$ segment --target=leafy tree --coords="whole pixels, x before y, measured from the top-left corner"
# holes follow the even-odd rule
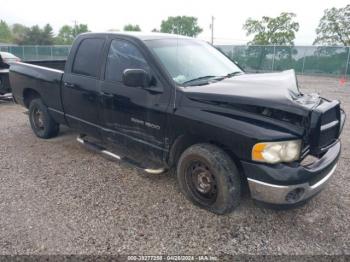
[[[51,45],[54,43],[53,38],[53,31],[52,27],[48,24],[42,29],[37,25],[33,26],[25,31],[26,32],[24,36],[22,44],[27,45]]]
[[[72,31],[72,27],[68,25],[65,25],[61,27],[57,36],[55,39],[55,44],[66,45],[68,45],[72,43],[74,39],[74,37]]]
[[[23,43],[21,44],[28,45],[38,45],[40,41],[41,37],[41,30],[39,26],[38,25],[34,25],[36,26],[33,26],[27,30],[23,40]]]
[[[336,8],[326,9],[322,18],[321,17],[317,30],[316,28],[317,37],[314,42],[314,44],[324,44],[339,45],[350,46],[350,3],[346,7],[342,8]]]
[[[139,25],[137,25],[127,24],[129,25],[125,25],[123,29],[125,31],[141,31],[141,29]]]
[[[41,37],[41,39],[40,40],[42,45],[52,45],[54,42],[54,35],[52,26],[50,24],[46,24],[42,30]]]
[[[282,12],[279,16],[275,17],[271,17],[263,16],[261,20],[255,20],[251,18],[247,19],[244,25],[243,24],[243,29],[247,31],[247,36],[254,35],[254,39],[248,43],[251,45],[294,45],[295,34],[299,29],[299,23],[294,21],[294,18],[297,16],[293,13],[288,13]],[[257,62],[254,68],[257,70],[262,70],[264,61],[266,56],[269,52],[269,47],[261,46],[250,46],[247,51],[248,57],[253,57]],[[291,48],[287,47],[280,47],[277,55],[282,58],[287,56],[290,60],[292,55]]]
[[[0,42],[8,43],[11,42],[12,38],[11,32],[9,27],[7,23],[5,21],[1,20],[0,21]]]
[[[24,40],[29,29],[25,26],[21,24],[17,23],[15,24],[13,24],[11,28],[12,34],[12,38],[13,42],[20,45],[23,44]]]
[[[64,45],[69,45],[73,43],[75,37],[80,34],[85,32],[89,32],[88,27],[86,24],[79,24],[72,27],[68,25],[65,25],[61,27],[57,36],[55,39],[55,43],[57,44]]]
[[[74,26],[72,32],[72,36],[73,34],[74,38],[80,34],[87,32],[89,32],[88,25],[86,24],[77,24],[75,25]]]
[[[250,44],[261,45],[268,45],[272,44],[279,45],[294,45],[295,34],[299,29],[299,23],[292,20],[297,16],[293,13],[287,13],[283,12],[277,17],[271,17],[263,16],[261,20],[255,20],[251,18],[247,19],[244,25],[243,24],[243,29],[247,31],[247,36],[254,35],[254,37]]]
[[[175,17],[169,17],[161,22],[161,27],[160,31],[164,33],[168,33],[184,35],[188,36],[195,37],[204,30],[198,26],[197,19],[196,17],[186,16],[177,16]]]

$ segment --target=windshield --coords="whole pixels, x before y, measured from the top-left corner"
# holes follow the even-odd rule
[[[201,81],[231,75],[242,72],[240,68],[215,48],[205,42],[192,39],[178,39],[174,38],[172,39],[150,40],[145,42],[154,54],[156,55],[167,70],[175,82],[179,84],[185,84],[194,81]]]

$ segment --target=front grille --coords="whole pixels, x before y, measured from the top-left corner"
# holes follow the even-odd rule
[[[339,128],[339,121],[334,121],[331,126],[326,129],[322,130],[322,126],[321,125],[321,129],[319,141],[319,146],[322,147],[320,148],[325,147],[332,143],[338,138]]]
[[[322,114],[321,123],[322,126],[330,123],[336,120],[337,120],[337,111],[335,107],[333,107],[331,108]]]
[[[325,101],[317,108],[314,110],[313,114],[315,126],[312,130],[310,138],[311,142],[312,151],[317,153],[321,153],[323,149],[335,142],[339,135],[340,127],[340,105],[338,101],[333,101],[331,102]]]

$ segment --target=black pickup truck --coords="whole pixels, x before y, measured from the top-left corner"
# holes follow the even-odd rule
[[[241,68],[212,46],[202,41],[181,36],[162,34],[87,33],[78,36],[73,45],[63,71],[55,69],[22,63],[13,64],[10,69],[10,80],[15,101],[29,109],[29,120],[34,133],[41,138],[50,138],[59,134],[59,125],[65,125],[75,129],[80,133],[77,141],[92,147],[113,158],[128,161],[150,173],[160,173],[166,170],[176,170],[179,186],[188,199],[199,206],[219,214],[230,212],[239,204],[243,185],[248,185],[252,198],[258,201],[279,206],[293,206],[303,203],[322,189],[335,170],[341,149],[339,138],[345,121],[345,115],[338,101],[331,101],[314,94],[309,95],[301,93],[293,70],[278,73],[246,74]]]

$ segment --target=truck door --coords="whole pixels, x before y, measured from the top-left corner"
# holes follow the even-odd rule
[[[130,156],[141,164],[147,167],[161,163],[164,154],[167,150],[165,139],[165,133],[166,113],[170,100],[170,90],[164,86],[155,73],[154,68],[148,63],[142,50],[134,43],[121,39],[112,39],[110,43],[105,67],[104,80],[101,84],[101,112],[105,128],[104,135],[107,140],[122,147],[126,155]],[[124,85],[122,81],[122,74],[125,69],[143,69],[149,73],[154,79],[161,91],[156,93],[148,91],[142,88],[129,87]]]
[[[63,79],[62,94],[62,99],[67,121],[69,126],[77,129],[85,133],[100,138],[100,126],[101,122],[99,116],[99,81],[103,50],[105,42],[105,37],[93,37],[80,39],[71,52],[72,56],[68,61],[72,61],[67,66]]]

